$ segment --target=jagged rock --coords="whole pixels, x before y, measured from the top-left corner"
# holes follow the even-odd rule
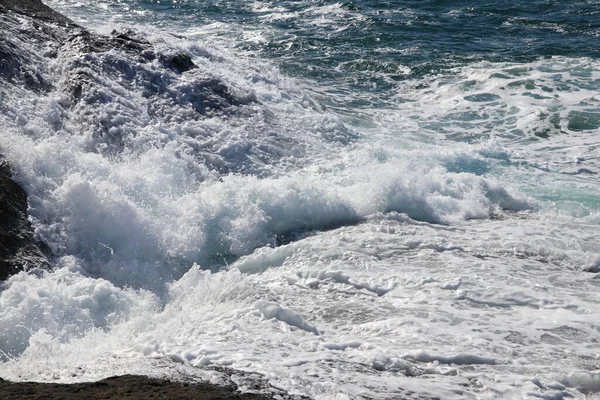
[[[12,11],[21,14],[26,15],[41,21],[55,23],[64,26],[74,26],[74,23],[68,18],[52,9],[41,2],[41,0],[0,0],[0,8],[4,8],[4,12],[8,12]]]
[[[202,115],[255,101],[252,96],[238,96],[232,93],[226,84],[212,77],[202,78],[190,86],[190,93],[181,98],[172,93],[171,87],[177,84],[177,80],[143,65],[156,61],[166,70],[178,75],[197,68],[190,56],[181,52],[163,53],[156,51],[151,43],[132,31],[114,31],[109,35],[100,35],[86,30],[48,7],[38,0],[0,0],[0,27],[0,79],[13,84],[22,84],[28,89],[41,92],[57,89],[70,94],[72,106],[84,98],[87,90],[94,92],[99,76],[109,76],[129,89],[128,85],[141,85],[146,97],[169,95],[176,104],[189,105],[198,113]],[[32,55],[25,51],[21,42],[34,43],[46,57],[64,51],[77,54],[69,67],[68,79],[56,88],[46,80],[40,70],[40,65],[46,64],[39,54]],[[23,24],[11,18],[15,13],[26,17],[36,29],[18,27]],[[17,37],[13,34],[15,30],[19,30]],[[114,49],[122,52],[115,54]]]
[[[27,196],[23,189],[13,180],[8,163],[0,155],[0,280],[4,280],[13,274],[27,268],[49,267],[49,263],[42,250],[45,246],[35,240],[31,225],[27,217]]]
[[[21,51],[15,44],[5,40],[0,40],[0,76],[7,81],[12,83],[20,81],[30,90],[47,91],[50,89],[50,84],[36,71],[26,67],[28,63]]]
[[[46,6],[38,0],[0,0],[0,79],[12,84],[22,84],[26,89],[38,92],[47,92],[52,90],[52,84],[43,77],[42,68],[39,58],[40,54],[33,55],[24,48],[23,43],[37,43],[46,47],[42,49],[40,45],[40,53],[55,54],[60,45],[68,36],[73,29],[81,29],[70,20]],[[27,16],[27,24],[22,20],[22,16]]]
[[[182,53],[177,53],[172,55],[161,55],[160,59],[164,66],[180,74],[184,72],[197,68],[189,56]]]

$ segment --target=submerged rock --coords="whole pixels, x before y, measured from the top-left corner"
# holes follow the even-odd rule
[[[11,275],[25,269],[31,268],[48,267],[49,263],[44,254],[45,246],[36,240],[30,223],[27,217],[27,196],[23,189],[13,180],[8,163],[0,155],[0,280],[4,280]]]

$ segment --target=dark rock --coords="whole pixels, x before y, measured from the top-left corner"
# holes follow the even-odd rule
[[[42,92],[56,89],[41,75],[38,66],[44,64],[39,54],[29,54],[16,37],[8,33],[19,29],[21,23],[10,17],[15,13],[27,17],[36,29],[17,32],[23,42],[40,45],[40,50],[49,45],[53,48],[51,52],[45,49],[46,57],[55,56],[62,51],[70,52],[80,57],[72,57],[69,76],[59,89],[71,95],[71,105],[75,105],[89,92],[93,93],[98,85],[97,76],[107,76],[120,83],[129,91],[134,87],[144,90],[144,97],[162,97],[166,92],[175,104],[190,105],[202,116],[206,114],[255,101],[253,97],[245,96],[239,97],[230,91],[226,84],[214,78],[203,79],[192,85],[190,94],[179,98],[171,87],[178,82],[167,74],[145,65],[157,60],[163,68],[178,75],[197,68],[189,55],[179,52],[165,54],[155,51],[151,43],[131,30],[121,31],[114,31],[108,36],[92,33],[75,24],[69,19],[51,9],[38,0],[0,0],[0,15],[4,15],[4,21],[0,18],[0,78],[12,84],[22,83],[28,89]]]
[[[22,382],[11,382],[0,379],[0,399],[63,399],[82,400],[115,399],[147,400],[149,397],[163,399],[177,399],[216,400],[220,399],[257,400],[267,400],[276,398],[281,400],[302,399],[308,398],[292,396],[280,392],[275,394],[243,393],[239,392],[235,384],[222,386],[204,382],[179,382],[140,376],[125,375],[109,378],[96,382],[69,384]]]
[[[584,270],[585,272],[596,273],[600,273],[600,260],[597,260],[595,263]]]
[[[55,11],[41,2],[41,0],[0,0],[0,12],[10,12],[10,11],[29,16],[41,21],[59,24],[63,26],[76,26],[70,19]]]
[[[68,39],[66,45],[69,48],[75,48],[80,54],[99,53],[109,52],[114,49],[120,50],[131,56],[139,62],[143,63],[154,60],[156,57],[152,45],[144,39],[139,37],[132,31],[119,31],[113,30],[109,36],[98,35],[85,30],[80,30]]]
[[[216,110],[222,110],[229,107],[241,105],[246,103],[245,99],[239,98],[232,94],[226,85],[219,80],[214,78],[207,78],[209,79],[199,80],[189,86],[189,90],[174,97],[175,100],[183,104],[190,103],[196,111],[201,114],[208,114]]]
[[[74,29],[81,29],[67,18],[49,8],[37,0],[25,0],[21,1],[7,0],[0,0],[0,79],[12,84],[22,84],[25,88],[38,92],[49,92],[53,87],[43,76],[40,67],[45,64],[41,62],[42,52],[49,56],[56,55],[56,51],[67,36]],[[26,50],[24,43],[35,43],[49,45],[42,51],[32,54]],[[22,19],[17,18],[17,13],[21,16],[27,16],[30,24],[24,24]]]
[[[0,38],[0,77],[11,83],[22,82],[27,89],[39,91],[48,91],[51,86],[34,68],[28,68],[29,62],[23,53],[21,49],[11,42]]]
[[[23,189],[13,181],[8,163],[0,155],[0,280],[4,280],[11,275],[24,269],[33,268],[48,267],[49,263],[42,250],[46,247],[35,240],[31,225],[27,217],[27,196]]]
[[[162,63],[165,67],[170,69],[180,74],[195,68],[197,68],[189,56],[182,53],[178,53],[173,55],[161,55],[160,59]]]

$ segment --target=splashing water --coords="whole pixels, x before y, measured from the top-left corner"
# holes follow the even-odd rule
[[[598,392],[598,273],[600,269],[599,192],[600,67],[592,40],[600,30],[596,22],[582,22],[599,12],[593,2],[565,5],[536,1],[518,6],[479,4],[458,7],[452,2],[255,2],[54,1],[48,3],[81,24],[119,43],[119,34],[164,57],[141,59],[126,47],[94,48],[77,36],[55,48],[42,41],[27,41],[1,14],[5,35],[29,57],[42,90],[14,81],[0,87],[1,151],[14,166],[16,179],[28,192],[29,214],[37,236],[51,247],[56,269],[39,275],[17,274],[5,282],[0,295],[0,374],[4,379],[73,382],[126,373],[205,375],[210,365],[260,373],[275,387],[316,398],[442,398],[579,397]]]

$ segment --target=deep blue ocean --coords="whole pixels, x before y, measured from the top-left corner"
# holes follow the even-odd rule
[[[233,47],[240,52],[250,52],[274,61],[284,73],[337,86],[343,82],[354,90],[374,93],[373,101],[391,96],[400,81],[413,81],[445,73],[453,68],[484,61],[526,63],[555,56],[597,58],[600,54],[597,38],[600,31],[600,13],[597,1],[347,1],[231,1],[153,0],[108,2],[106,6],[115,20],[126,24],[130,21],[180,28],[218,24],[234,24],[234,29],[220,33],[235,42]],[[250,36],[251,31],[261,36],[260,41]],[[123,7],[129,12],[122,15]]]

